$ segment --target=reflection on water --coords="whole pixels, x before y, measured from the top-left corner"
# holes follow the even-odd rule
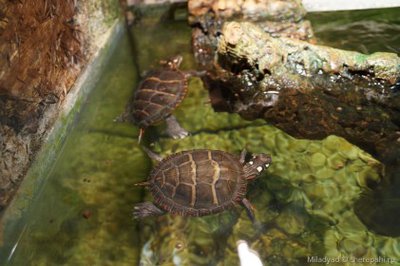
[[[381,10],[351,11],[320,13],[310,13],[308,16],[312,23],[314,31],[320,43],[347,50],[353,50],[364,53],[383,52],[387,52],[400,53],[400,25],[399,8]]]
[[[134,187],[134,183],[145,180],[152,164],[137,144],[138,128],[127,124],[116,124],[112,122],[122,111],[137,81],[137,74],[157,65],[158,60],[176,54],[184,55],[183,69],[195,68],[190,51],[190,31],[185,20],[156,23],[159,10],[142,13],[142,20],[132,29],[136,62],[140,69],[135,69],[128,37],[121,41],[97,86],[87,102],[56,163],[49,173],[49,178],[37,200],[27,207],[30,215],[24,222],[23,230],[15,233],[20,235],[17,245],[7,242],[8,252],[15,248],[8,265],[136,265],[140,262],[144,265],[238,265],[237,240],[245,240],[250,248],[258,252],[263,262],[269,265],[301,265],[307,263],[309,257],[382,258],[400,259],[400,238],[380,235],[367,229],[354,212],[353,205],[361,193],[367,190],[369,184],[379,181],[382,176],[381,164],[367,154],[340,138],[331,136],[321,141],[296,140],[262,121],[245,121],[233,114],[215,113],[207,102],[207,94],[198,78],[191,78],[189,86],[189,94],[175,113],[182,126],[194,134],[183,140],[174,140],[164,137],[162,124],[146,133],[145,143],[164,156],[182,150],[201,148],[219,149],[238,154],[243,147],[254,153],[266,152],[273,155],[273,163],[266,173],[250,184],[247,195],[255,207],[258,224],[253,226],[242,207],[216,215],[198,218],[177,217],[166,215],[137,222],[132,220],[131,211],[134,203],[152,199],[148,192]],[[337,19],[331,15],[311,16],[317,35],[326,43],[349,49],[372,52],[396,47],[400,35],[391,33],[399,26],[399,19],[391,15],[393,11],[356,12],[354,17],[345,12]],[[375,23],[380,23],[379,42],[365,33],[364,28]],[[364,14],[371,14],[369,23],[351,22],[363,18]]]

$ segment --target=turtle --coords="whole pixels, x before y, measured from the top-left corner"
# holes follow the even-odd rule
[[[249,200],[245,198],[248,181],[253,179],[260,175],[264,170],[268,168],[271,162],[271,156],[263,153],[255,155],[248,161],[244,160],[247,153],[244,149],[239,156],[220,150],[197,149],[179,152],[168,156],[164,159],[147,148],[145,150],[151,158],[159,162],[150,173],[147,181],[135,184],[148,187],[154,198],[154,203],[150,202],[137,203],[134,207],[133,217],[138,219],[150,216],[156,216],[161,215],[167,212],[183,216],[203,216],[218,213],[240,204],[244,206],[250,219],[254,222],[254,214]]]
[[[165,120],[167,124],[167,134],[175,139],[187,137],[189,133],[179,125],[178,120],[171,114],[175,109],[180,104],[187,94],[188,90],[188,77],[195,75],[201,75],[206,72],[185,71],[178,70],[183,58],[181,55],[177,55],[160,62],[162,67],[158,69],[150,70],[139,84],[134,94],[132,99],[128,104],[125,113],[115,120],[118,121],[127,121],[132,122],[140,127],[138,141],[139,143],[146,128]]]

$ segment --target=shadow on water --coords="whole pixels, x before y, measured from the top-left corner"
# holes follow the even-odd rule
[[[400,165],[394,166],[387,166],[385,170],[385,180],[380,184],[373,185],[370,190],[365,190],[360,197],[355,203],[354,208],[357,215],[364,224],[367,225],[370,230],[382,235],[396,237],[400,236],[400,215],[399,217],[400,209]]]

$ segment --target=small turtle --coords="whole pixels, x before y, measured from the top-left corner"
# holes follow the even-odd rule
[[[139,203],[134,206],[134,218],[140,218],[161,215],[167,212],[184,216],[202,216],[221,212],[238,204],[242,204],[245,208],[251,220],[254,221],[254,216],[250,202],[245,198],[248,180],[252,180],[267,168],[268,168],[271,162],[271,156],[264,154],[260,154],[253,156],[251,160],[247,162],[245,161],[246,151],[243,150],[240,157],[223,151],[202,149],[179,152],[163,159],[158,155],[146,149],[150,157],[160,162],[152,171],[147,181],[135,185],[140,185],[147,186],[150,190],[155,200],[155,204],[149,202]]]
[[[139,140],[140,141],[145,129],[150,126],[165,120],[167,124],[167,134],[174,138],[183,138],[187,136],[188,132],[180,126],[177,120],[172,114],[173,110],[179,105],[187,94],[188,88],[187,78],[194,75],[201,75],[202,72],[189,71],[183,72],[178,69],[182,61],[182,56],[178,55],[167,60],[161,62],[162,68],[153,70],[148,72],[138,86],[133,97],[133,100],[128,104],[126,112],[116,119],[116,121],[127,121],[132,122],[140,127]]]

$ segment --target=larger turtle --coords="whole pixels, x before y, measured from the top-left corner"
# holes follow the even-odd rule
[[[187,94],[188,88],[188,84],[187,79],[189,76],[202,74],[203,72],[188,71],[184,72],[178,69],[182,61],[182,56],[178,55],[161,62],[163,67],[158,69],[152,70],[148,72],[138,86],[132,100],[128,105],[125,113],[118,118],[117,121],[129,121],[134,123],[140,127],[139,143],[145,129],[150,126],[165,120],[167,124],[167,134],[174,138],[183,138],[187,136],[188,132],[180,126],[176,119],[172,114],[173,110],[180,104]]]
[[[150,157],[160,162],[152,171],[147,181],[137,184],[147,186],[150,190],[155,200],[154,204],[150,202],[139,203],[134,206],[134,218],[140,218],[161,215],[167,212],[184,216],[201,216],[218,213],[240,204],[244,206],[251,220],[254,221],[254,216],[250,202],[245,197],[247,190],[247,181],[255,178],[269,166],[271,162],[271,156],[264,154],[259,154],[254,156],[247,162],[245,161],[246,151],[242,151],[240,156],[234,155],[223,151],[202,149],[185,151],[171,155],[164,159],[150,151],[146,149]]]

